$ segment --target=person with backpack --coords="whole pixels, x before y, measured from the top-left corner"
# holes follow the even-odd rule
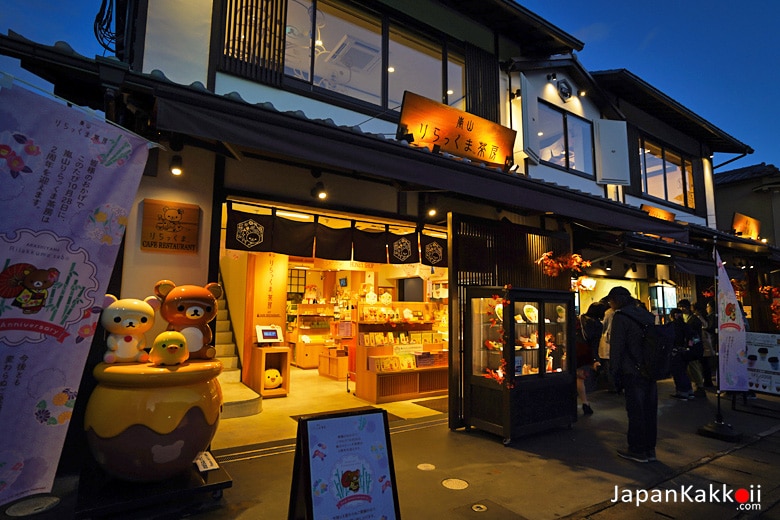
[[[655,316],[642,306],[638,304],[625,287],[613,287],[607,295],[607,300],[611,308],[615,310],[611,325],[610,344],[611,371],[616,383],[624,389],[628,422],[627,439],[628,449],[618,449],[617,453],[620,457],[637,462],[644,463],[657,460],[655,451],[657,436],[657,411],[658,397],[656,379],[642,370],[642,362],[645,358],[644,345],[646,330],[655,325]]]

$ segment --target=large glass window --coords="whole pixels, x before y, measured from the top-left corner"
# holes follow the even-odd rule
[[[414,34],[399,27],[391,27],[389,35],[388,84],[388,107],[393,109],[401,105],[404,91],[408,90],[432,100],[441,102],[443,93],[441,69],[442,59],[442,49],[441,44],[423,39]],[[425,81],[421,81],[420,71],[429,71],[423,75]]]
[[[379,13],[340,3],[336,0],[296,0],[289,3],[285,33],[284,74],[312,85],[385,108],[391,111],[400,111],[404,91],[408,90],[438,102],[450,103],[459,108],[465,108],[465,61],[462,55],[448,51],[443,40],[416,32],[405,24],[398,23]],[[383,44],[387,42],[387,57],[383,53]]]
[[[645,194],[691,209],[695,209],[695,200],[692,161],[681,154],[646,139],[640,137],[639,144],[640,162],[643,190]]]
[[[594,157],[592,123],[573,114],[559,110],[544,103],[539,103],[539,127],[540,157],[542,162],[554,165],[567,170],[574,171],[590,175],[594,175]]]

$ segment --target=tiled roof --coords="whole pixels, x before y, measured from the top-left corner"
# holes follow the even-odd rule
[[[763,163],[717,173],[713,177],[715,186],[720,186],[768,177],[780,177],[780,170],[772,164],[768,164]]]

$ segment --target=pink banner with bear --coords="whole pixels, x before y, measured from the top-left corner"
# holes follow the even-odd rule
[[[0,303],[0,423],[3,441],[0,445],[0,504],[51,490],[87,356],[90,349],[109,280],[148,155],[148,141],[85,112],[14,85],[0,88]]]

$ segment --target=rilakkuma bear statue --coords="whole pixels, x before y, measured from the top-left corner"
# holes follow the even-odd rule
[[[282,385],[283,379],[278,369],[271,368],[265,370],[265,374],[264,389],[274,389]]]
[[[208,323],[217,317],[217,298],[222,297],[222,287],[217,283],[209,283],[205,286],[187,285],[178,286],[170,280],[160,280],[155,286],[154,290],[161,303],[160,311],[162,318],[168,322],[167,330],[174,330],[180,332],[185,336],[190,359],[211,359],[215,357],[216,349],[211,344],[213,335]]]
[[[185,336],[181,333],[176,331],[165,331],[156,336],[149,354],[149,361],[156,365],[164,365],[171,366],[183,363],[190,357],[187,348]]]
[[[155,320],[155,312],[160,306],[160,301],[154,296],[149,296],[145,300],[131,299],[117,299],[114,295],[106,294],[100,319],[102,325],[108,333],[106,341],[107,350],[103,357],[104,362],[108,363],[125,362],[138,362],[143,363],[148,360],[148,355],[145,350],[146,346],[145,333],[153,327]]]

